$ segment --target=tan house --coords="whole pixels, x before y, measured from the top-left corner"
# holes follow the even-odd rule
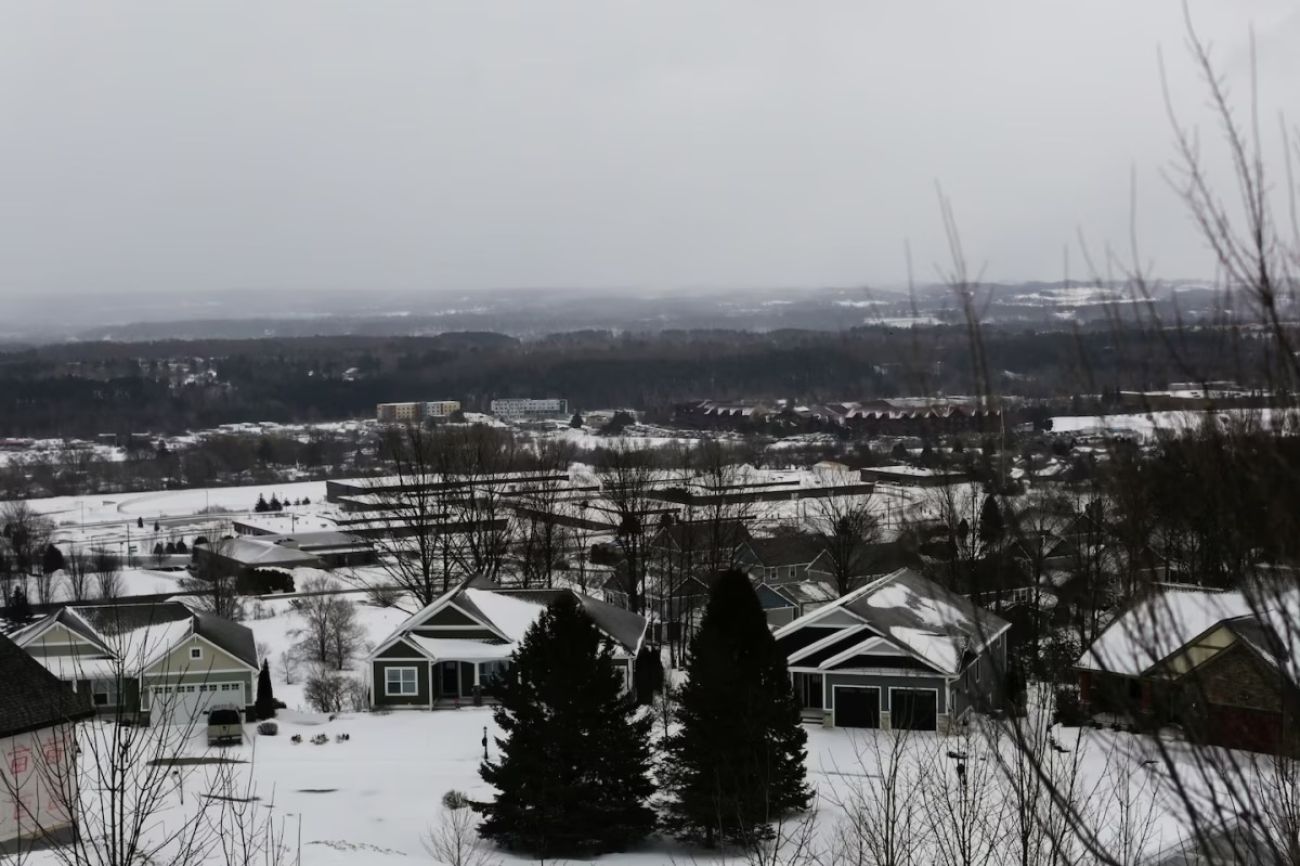
[[[147,723],[200,724],[213,704],[233,704],[250,711],[255,699],[255,685],[259,667],[253,635],[247,627],[211,614],[193,611],[176,601],[150,604],[114,604],[67,606],[11,635],[13,641],[62,682],[70,683],[76,692],[87,694],[94,711],[102,716]]]

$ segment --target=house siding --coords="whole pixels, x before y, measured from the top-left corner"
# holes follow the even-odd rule
[[[476,620],[449,606],[439,610],[421,623],[421,625],[432,626],[482,626]]]
[[[247,663],[234,657],[214,644],[196,636],[191,636],[144,671],[146,677],[159,676],[211,675],[214,679],[225,681],[229,679],[224,673],[217,673],[227,671],[246,671],[250,668]],[[190,659],[190,650],[194,647],[198,647],[203,655],[198,659]]]
[[[478,640],[500,643],[500,639],[494,632],[482,627],[450,628],[431,629],[423,627],[416,627],[411,629],[411,633],[422,637],[455,639]]]
[[[1270,675],[1247,649],[1239,645],[1225,651],[1220,657],[1207,663],[1204,669],[1193,676],[1193,690],[1199,685],[1208,703],[1281,713],[1283,706],[1280,678],[1276,673]]]
[[[115,705],[101,706],[92,707],[98,716],[113,716],[122,713],[134,714],[140,712],[140,686],[137,677],[123,677],[119,685],[119,703]],[[75,690],[82,693],[93,694],[93,679],[79,679],[74,684]]]
[[[996,708],[1002,703],[1006,668],[1005,659],[1005,635],[971,663],[954,682],[952,690],[953,718],[959,718],[969,710],[987,712]]]
[[[881,689],[880,712],[885,713],[891,712],[888,693],[889,688],[906,689],[933,689],[938,691],[937,710],[939,714],[947,714],[947,691],[946,680],[940,676],[891,676],[875,674],[835,673],[826,673],[823,688],[823,699],[826,711],[834,711],[834,687],[873,687]]]
[[[412,661],[406,662],[377,660],[372,663],[372,674],[373,704],[377,707],[429,706],[431,702],[429,689],[430,685],[429,665],[427,661]],[[385,670],[397,667],[416,667],[417,694],[413,696],[386,695],[385,690]]]
[[[390,658],[397,659],[415,659],[421,657],[421,652],[403,640],[387,648],[376,656],[380,659]]]
[[[0,790],[6,793],[4,808],[0,809],[0,854],[13,850],[26,850],[34,836],[60,840],[71,834],[72,818],[63,804],[76,800],[77,789],[75,725],[57,725],[0,739],[0,754],[6,757],[0,765]],[[17,772],[15,759],[19,754],[25,758],[26,772]],[[21,853],[14,862],[23,862]],[[19,808],[14,801],[23,803]]]

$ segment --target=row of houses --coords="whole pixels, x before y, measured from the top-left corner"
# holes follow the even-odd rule
[[[998,431],[1003,423],[1002,410],[967,402],[923,401],[919,406],[915,400],[892,401],[884,399],[866,402],[833,402],[801,406],[778,401],[772,403],[743,401],[734,402],[707,400],[685,402],[674,405],[673,416],[675,423],[706,429],[752,430],[770,422],[782,420],[811,422],[843,428],[861,436],[931,436]]]

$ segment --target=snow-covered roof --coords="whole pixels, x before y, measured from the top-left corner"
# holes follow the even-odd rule
[[[444,658],[459,651],[474,654],[454,656],[466,660],[509,657],[528,630],[557,596],[571,592],[590,619],[625,652],[634,656],[638,651],[648,623],[643,617],[569,589],[508,590],[500,591],[470,587],[472,580],[467,580],[402,622],[372,653],[372,659],[403,637],[430,653],[436,645]],[[423,638],[411,632],[438,611],[451,605],[478,621],[501,639],[503,643],[465,639]]]
[[[1142,599],[1114,620],[1082,655],[1076,665],[1082,669],[1131,676],[1138,676],[1176,652],[1197,636],[1202,634],[1221,621],[1249,614],[1250,606],[1241,592],[1221,592],[1210,590],[1167,587]]]
[[[1081,669],[1136,677],[1146,673],[1175,654],[1193,640],[1220,625],[1228,626],[1237,636],[1252,646],[1264,660],[1282,670],[1294,682],[1300,682],[1300,594],[1292,575],[1278,579],[1261,579],[1250,582],[1241,590],[1219,591],[1166,584],[1137,602],[1115,619],[1082,655],[1075,666]]]
[[[215,543],[209,551],[214,554],[247,565],[273,565],[285,567],[300,565],[319,564],[318,558],[303,550],[269,541],[259,540],[255,537],[237,537]]]
[[[775,633],[779,638],[812,624],[836,610],[846,610],[894,645],[938,671],[950,675],[959,673],[966,661],[967,653],[978,652],[1010,627],[1007,622],[912,570],[903,568],[884,576],[791,622]]]
[[[508,659],[515,650],[515,643],[491,643],[475,640],[425,637],[417,635],[408,635],[406,641],[420,648],[434,659],[454,659],[464,661],[487,661]]]

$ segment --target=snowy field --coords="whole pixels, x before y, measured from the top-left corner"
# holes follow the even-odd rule
[[[1175,435],[1196,432],[1212,419],[1226,428],[1236,425],[1249,425],[1293,434],[1297,428],[1297,418],[1292,414],[1274,413],[1267,409],[1231,409],[1212,412],[1182,411],[1177,410],[1127,414],[1072,416],[1056,416],[1051,419],[1053,432],[1096,434],[1110,433],[1129,434],[1145,440],[1151,440],[1162,434]]]
[[[344,714],[331,721],[326,716],[282,711],[277,736],[257,736],[250,725],[247,744],[219,751],[222,757],[246,760],[257,795],[271,815],[285,818],[292,846],[301,821],[302,863],[312,866],[430,862],[422,841],[440,814],[442,794],[453,788],[481,801],[493,793],[478,777],[484,731],[493,739],[497,732],[489,709],[468,707],[457,710],[394,712],[390,714]],[[879,783],[894,739],[887,732],[838,730],[808,725],[808,780],[817,796],[814,834],[820,847],[831,846],[846,831],[847,805]],[[1152,819],[1142,847],[1152,854],[1178,842],[1177,830],[1160,792],[1157,769],[1142,766],[1138,736],[1088,729],[1076,744],[1073,729],[1056,733],[1068,746],[1081,748],[1081,789],[1093,795],[1094,818],[1105,840],[1116,778],[1124,778],[1153,806]],[[956,749],[969,749],[970,783],[990,786],[980,808],[998,818],[1006,780],[992,760],[987,740],[912,733],[902,744],[904,760],[922,763],[935,775],[930,784],[951,787],[958,761]],[[745,862],[739,854],[706,851],[654,836],[633,851],[607,855],[594,862],[632,866],[681,862]],[[191,808],[205,785],[201,770],[186,780],[189,806],[181,808],[177,792],[167,809]],[[920,810],[913,814],[914,829],[935,816],[924,811],[926,801],[934,797],[934,790],[910,798]],[[212,754],[197,736],[185,750],[195,756]],[[503,864],[537,862],[502,853]],[[324,733],[330,741],[318,746],[309,740]],[[488,746],[493,759],[498,755],[494,741]],[[337,742],[338,734],[349,734],[349,741]],[[35,863],[53,862],[44,854]]]

